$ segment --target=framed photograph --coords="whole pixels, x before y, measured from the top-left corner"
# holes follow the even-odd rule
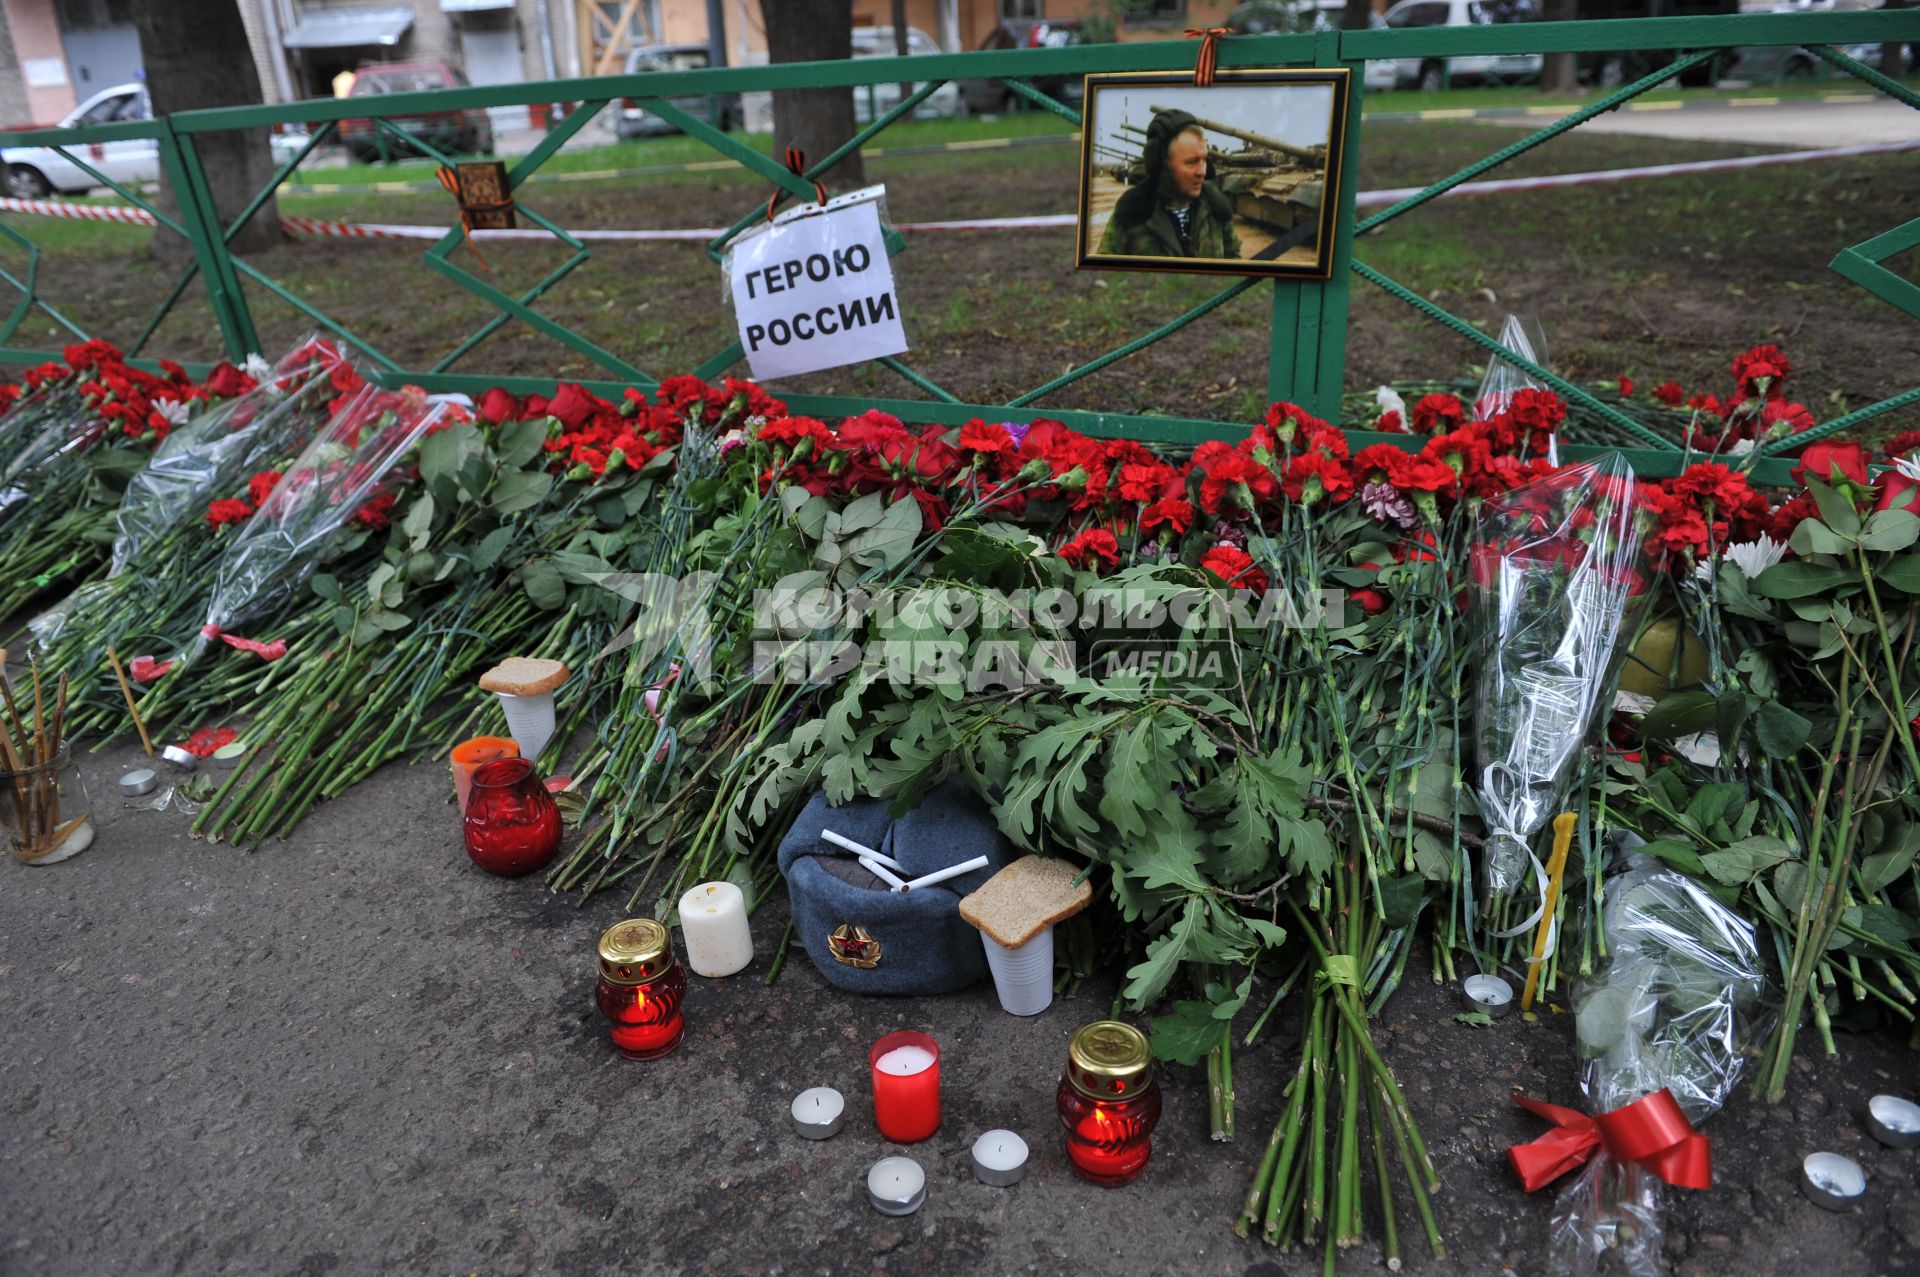
[[[1077,262],[1081,268],[1137,269],[1327,279],[1332,271],[1350,71],[1337,69],[1220,70],[1210,88],[1195,87],[1189,73],[1130,73],[1086,77]]]

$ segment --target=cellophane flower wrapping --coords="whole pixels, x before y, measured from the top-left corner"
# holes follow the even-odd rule
[[[1473,402],[1475,419],[1488,420],[1509,409],[1516,393],[1522,390],[1554,390],[1547,383],[1503,357],[1495,356],[1490,360]],[[1500,344],[1541,368],[1546,366],[1547,346],[1543,332],[1537,323],[1510,313],[1504,321],[1499,337]]]
[[[118,513],[109,578],[120,574],[147,546],[178,527],[201,518],[209,502],[273,460],[297,452],[311,436],[314,416],[335,393],[328,378],[342,363],[363,374],[341,347],[310,335],[294,345],[255,388],[199,414],[171,432],[155,452],[147,467],[131,479]]]
[[[1476,523],[1472,559],[1478,666],[1475,714],[1481,807],[1488,830],[1483,867],[1484,884],[1490,896],[1510,892],[1539,867],[1529,845],[1562,806],[1578,759],[1625,654],[1622,635],[1646,595],[1643,511],[1631,468],[1618,453],[1567,466],[1485,501]]]
[[[1572,999],[1582,1070],[1581,1088],[1590,1114],[1607,1113],[1666,1088],[1695,1127],[1723,1105],[1742,1071],[1747,1046],[1763,1038],[1773,1007],[1752,924],[1718,901],[1704,885],[1645,856],[1632,856],[1627,871],[1607,881],[1603,922],[1608,958],[1596,974],[1575,984]],[[1600,1150],[1558,1194],[1553,1215],[1553,1272],[1584,1276],[1606,1272],[1655,1277],[1660,1273],[1660,1179],[1637,1165],[1622,1165]]]
[[[273,611],[294,600],[300,587],[312,576],[332,544],[359,510],[395,485],[403,462],[432,428],[458,409],[447,401],[435,402],[415,387],[393,392],[367,383],[345,397],[328,422],[276,484],[268,498],[244,525],[222,558],[209,603],[206,624],[190,655],[197,655],[220,632]]]
[[[99,414],[84,394],[84,381],[77,375],[47,381],[16,403],[0,418],[0,507],[0,518],[28,501],[31,476],[53,458],[87,445],[102,429]]]

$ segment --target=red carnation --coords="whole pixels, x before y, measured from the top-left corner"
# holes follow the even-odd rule
[[[1354,488],[1352,475],[1343,461],[1315,452],[1293,457],[1288,464],[1281,488],[1287,498],[1312,506],[1323,496],[1330,502],[1341,501],[1352,495]]]
[[[1731,372],[1737,384],[1739,397],[1744,399],[1764,392],[1770,398],[1779,396],[1782,392],[1781,383],[1791,375],[1791,365],[1782,351],[1773,344],[1756,346],[1733,358]]]
[[[1252,558],[1244,551],[1228,543],[1223,543],[1208,551],[1199,566],[1211,572],[1225,583],[1239,589],[1264,591],[1267,583],[1265,575],[1255,568]]]
[[[264,506],[267,499],[282,476],[279,471],[267,470],[250,477],[248,487],[249,499],[256,508]]]
[[[1467,416],[1464,404],[1457,396],[1445,393],[1431,393],[1424,396],[1412,406],[1413,423],[1416,430],[1425,433],[1434,433],[1454,429],[1466,422]]]
[[[1116,536],[1104,527],[1084,530],[1060,547],[1059,556],[1075,568],[1092,567],[1096,574],[1113,569],[1119,563],[1119,549]]]
[[[1686,397],[1684,389],[1676,382],[1670,379],[1657,385],[1652,392],[1655,398],[1668,405],[1677,407],[1684,402]]]
[[[1380,591],[1370,588],[1362,588],[1348,593],[1348,599],[1360,607],[1363,613],[1369,616],[1376,615],[1385,610],[1387,606],[1387,599]]]
[[[1168,497],[1155,502],[1147,507],[1142,513],[1139,526],[1143,532],[1157,532],[1164,528],[1179,536],[1184,535],[1191,527],[1195,512],[1193,506],[1185,500],[1175,497]]]
[[[1145,464],[1126,463],[1121,466],[1119,473],[1118,494],[1121,500],[1145,504],[1157,500],[1175,478],[1172,468],[1158,461]]]
[[[254,512],[253,508],[245,501],[237,499],[217,499],[210,503],[205,517],[210,526],[219,526],[224,524],[239,523],[250,517]]]
[[[1912,430],[1895,435],[1885,446],[1886,455],[1891,459],[1896,459],[1907,455],[1920,448],[1920,430]]]
[[[978,454],[995,454],[1014,451],[1016,446],[1012,436],[1003,423],[988,423],[976,418],[969,421],[962,426],[957,445],[961,450]]]
[[[375,497],[362,505],[351,517],[354,521],[376,532],[383,530],[389,525],[391,512],[396,502],[396,494],[388,492]]]
[[[237,739],[238,731],[230,727],[204,728],[195,731],[183,747],[198,758],[209,758],[219,749]]]
[[[1622,374],[1618,379],[1619,395],[1624,398],[1629,398],[1634,394],[1635,384],[1632,378]]]
[[[1273,497],[1276,485],[1272,473],[1263,465],[1239,452],[1230,452],[1213,461],[1204,473],[1201,489],[1201,507],[1214,516],[1252,511],[1259,504]]]

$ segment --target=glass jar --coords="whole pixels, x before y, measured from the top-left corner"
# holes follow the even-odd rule
[[[669,932],[663,924],[651,919],[630,919],[608,929],[599,939],[596,999],[600,1012],[611,1022],[611,1039],[622,1056],[647,1061],[667,1054],[678,1046],[685,1028],[681,1007],[687,985],[686,973],[672,951]]]
[[[1069,1062],[1058,1089],[1057,1106],[1066,1134],[1066,1152],[1076,1171],[1085,1179],[1106,1187],[1129,1183],[1144,1170],[1151,1156],[1150,1136],[1161,1115],[1162,1102],[1148,1041],[1138,1029],[1118,1021],[1101,1021],[1080,1028],[1069,1043]]]
[[[70,747],[63,743],[48,763],[11,770],[0,770],[0,821],[14,856],[26,864],[49,865],[68,859],[89,847],[96,836],[90,803],[79,771],[72,762]]]
[[[559,852],[561,841],[561,818],[558,807],[535,773],[531,762],[523,758],[508,758],[484,764],[474,771],[463,827],[466,848],[474,862],[487,872],[512,878],[545,868]]]

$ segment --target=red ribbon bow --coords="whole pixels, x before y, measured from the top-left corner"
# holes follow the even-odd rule
[[[1708,1139],[1694,1131],[1672,1094],[1663,1088],[1625,1106],[1594,1117],[1517,1094],[1512,1097],[1521,1108],[1555,1123],[1555,1128],[1528,1143],[1509,1147],[1508,1156],[1526,1191],[1533,1192],[1588,1161],[1596,1150],[1603,1150],[1616,1161],[1638,1163],[1669,1184],[1684,1188],[1707,1189],[1711,1187],[1711,1159]]]
[[[784,154],[785,167],[795,176],[805,178],[805,163],[804,154],[800,149],[787,147]],[[771,222],[778,204],[788,195],[784,187],[776,189],[769,199],[766,211],[766,219]],[[824,206],[828,198],[827,190],[821,181],[813,179],[817,204]]]
[[[1233,33],[1225,27],[1189,28],[1184,31],[1187,38],[1197,38],[1202,41],[1195,67],[1193,82],[1196,87],[1210,87],[1213,81],[1218,59],[1217,41]]]

